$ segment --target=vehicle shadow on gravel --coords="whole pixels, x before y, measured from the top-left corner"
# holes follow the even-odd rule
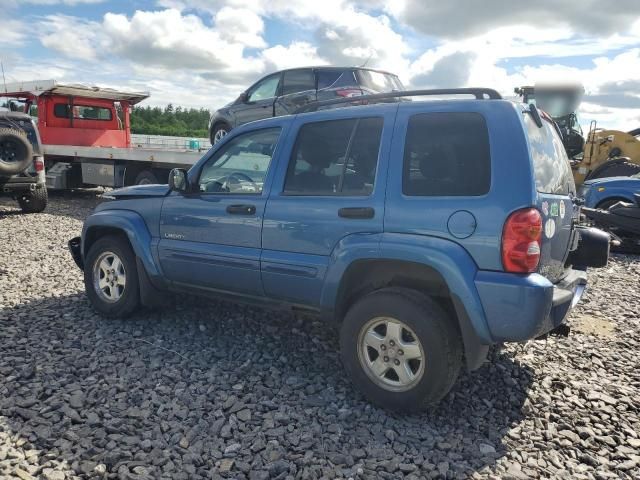
[[[288,314],[229,304],[182,298],[161,312],[141,312],[127,321],[102,319],[92,311],[82,293],[56,298],[48,298],[0,310],[0,435],[10,436],[0,451],[0,477],[19,467],[36,477],[53,478],[50,468],[66,469],[85,478],[111,471],[121,478],[156,478],[163,475],[175,478],[285,478],[288,474],[298,478],[406,478],[431,477],[464,478],[493,466],[505,452],[502,441],[510,426],[519,423],[533,371],[504,354],[496,354],[493,362],[470,374],[463,374],[451,394],[434,410],[418,415],[397,415],[371,406],[353,389],[340,366],[337,333],[318,321],[296,318]]]

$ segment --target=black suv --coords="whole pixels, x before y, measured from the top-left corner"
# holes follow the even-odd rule
[[[252,121],[289,114],[310,102],[404,90],[404,87],[396,75],[378,70],[359,67],[334,67],[322,66],[286,70],[274,73],[262,78],[245,91],[234,101],[215,112],[210,121],[209,132],[212,145],[216,143],[233,128]]]
[[[7,194],[13,196],[18,202],[23,212],[28,213],[37,213],[45,210],[48,200],[44,164],[39,133],[35,121],[28,114],[12,111],[0,111],[0,194]]]

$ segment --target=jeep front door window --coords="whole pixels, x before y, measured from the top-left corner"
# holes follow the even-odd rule
[[[262,193],[264,181],[281,128],[267,128],[239,135],[231,140],[212,156],[202,169],[198,183],[200,192],[207,193],[232,194],[258,194]]]

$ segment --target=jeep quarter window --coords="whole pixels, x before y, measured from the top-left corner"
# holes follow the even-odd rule
[[[357,118],[308,123],[301,128],[294,147],[287,173],[284,189],[284,194],[301,195],[369,195],[373,191],[383,124],[383,118]]]
[[[241,134],[232,139],[210,158],[208,162],[203,166],[198,184],[200,192],[215,193],[227,193],[258,194],[262,193],[264,180],[280,133],[280,128],[268,128]]]
[[[489,190],[491,179],[491,163],[488,132],[484,118],[478,113],[439,112],[414,115],[409,120],[405,145],[403,171],[403,194],[411,196],[478,196],[486,194]]]

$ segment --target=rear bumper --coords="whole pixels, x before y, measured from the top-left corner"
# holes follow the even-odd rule
[[[573,269],[561,282],[554,284],[539,274],[519,275],[500,272],[478,271],[475,282],[483,307],[493,342],[518,342],[536,338],[554,329],[563,323],[571,309],[577,304],[585,290],[587,282],[586,271]]]
[[[39,188],[43,188],[46,186],[40,183],[38,177],[23,177],[17,176],[15,177],[4,178],[0,179],[0,192],[9,193],[21,193],[33,191]]]

